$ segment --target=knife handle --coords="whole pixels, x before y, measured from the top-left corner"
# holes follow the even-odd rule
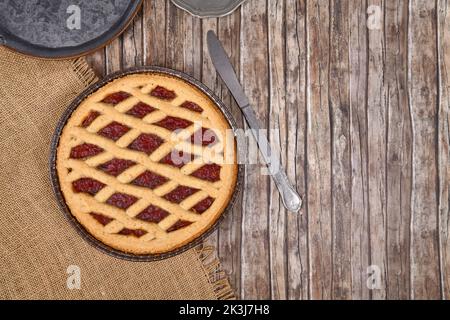
[[[284,206],[290,211],[296,213],[300,211],[302,205],[302,201],[300,195],[296,191],[290,182],[285,172],[282,167],[281,162],[277,154],[273,153],[266,135],[261,130],[260,124],[253,109],[248,105],[241,108],[251,129],[251,131],[257,142],[258,146],[269,169],[269,171],[279,191]]]
[[[280,170],[276,173],[272,175],[281,196],[284,205],[289,211],[294,212],[299,212],[302,206],[302,202],[301,198],[289,181],[285,172]]]

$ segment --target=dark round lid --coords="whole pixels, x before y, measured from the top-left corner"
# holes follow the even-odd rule
[[[60,58],[78,56],[102,46],[120,33],[127,25],[139,8],[141,1],[119,0],[29,0],[25,1],[7,0],[0,0],[0,34],[5,45],[24,53],[36,56],[54,58]]]

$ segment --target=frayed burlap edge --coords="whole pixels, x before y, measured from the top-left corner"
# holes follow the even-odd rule
[[[235,293],[230,284],[225,272],[222,268],[219,260],[215,254],[215,247],[208,245],[201,245],[195,249],[198,258],[202,266],[210,284],[213,286],[214,294],[218,300],[236,300],[237,298]]]
[[[98,77],[95,74],[93,70],[88,64],[85,59],[86,58],[79,58],[72,61],[72,70],[76,73],[80,80],[82,80],[85,85],[88,86],[98,81]]]

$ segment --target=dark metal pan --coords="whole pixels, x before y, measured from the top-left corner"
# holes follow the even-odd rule
[[[106,45],[123,32],[137,13],[143,1],[123,0],[32,0],[27,1],[5,0],[0,0],[0,44],[24,54],[42,58],[61,59],[82,56],[94,51]]]
[[[244,164],[238,164],[238,177],[233,195],[229,203],[224,211],[217,221],[204,233],[189,243],[173,251],[164,254],[144,255],[137,255],[123,252],[110,247],[102,243],[89,233],[77,220],[71,213],[65,201],[64,196],[61,190],[56,169],[56,165],[57,149],[62,131],[68,120],[77,107],[90,95],[108,83],[116,79],[130,74],[147,73],[158,73],[178,78],[184,81],[200,90],[209,97],[222,112],[235,133],[238,129],[236,122],[230,112],[224,104],[212,91],[199,81],[181,72],[165,68],[149,66],[145,66],[119,72],[109,75],[102,80],[90,86],[75,99],[63,114],[58,123],[52,139],[49,164],[51,184],[59,205],[65,216],[83,238],[96,248],[114,257],[132,261],[153,261],[165,259],[179,254],[202,243],[204,239],[217,229],[219,225],[227,214],[231,211],[243,184]]]

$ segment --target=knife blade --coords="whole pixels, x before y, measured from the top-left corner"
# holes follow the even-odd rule
[[[220,41],[214,32],[210,30],[207,34],[207,42],[210,56],[217,71],[235,99],[243,114],[248,124],[269,169],[269,171],[280,193],[283,204],[289,211],[296,212],[300,211],[302,204],[301,198],[289,181],[285,172],[281,166],[280,160],[277,154],[272,151],[267,137],[261,129],[262,127],[239,81],[235,71]]]

